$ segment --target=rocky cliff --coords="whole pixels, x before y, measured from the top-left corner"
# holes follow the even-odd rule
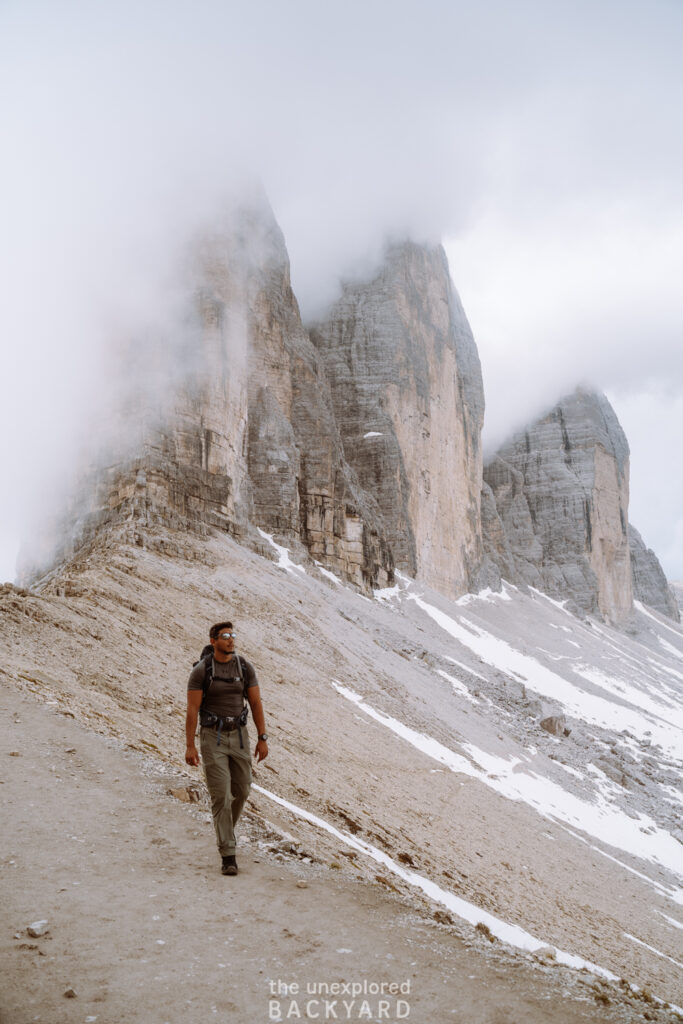
[[[119,354],[125,384],[112,417],[110,443],[96,452],[60,518],[50,528],[22,576],[27,581],[91,543],[107,544],[111,531],[140,546],[163,543],[155,533],[161,526],[205,537],[215,530],[262,547],[258,526],[365,589],[392,583],[395,566],[451,597],[501,580],[529,584],[618,623],[632,611],[632,595],[675,618],[676,610],[660,566],[635,533],[628,537],[628,444],[606,398],[578,390],[532,426],[516,435],[483,468],[480,438],[485,405],[478,353],[442,249],[406,242],[388,247],[382,264],[369,280],[346,284],[338,301],[310,331],[304,327],[292,288],[285,240],[263,195],[224,214],[190,246],[185,263],[185,301],[152,340],[128,339]]]
[[[679,608],[674,589],[669,585],[659,561],[653,550],[647,548],[640,534],[633,525],[629,524],[629,539],[633,585],[633,598],[649,606],[675,621],[680,622]]]
[[[633,607],[628,529],[629,450],[626,438],[606,397],[581,389],[558,403],[552,411],[502,446],[484,468],[485,542],[487,553],[505,578],[532,585],[558,598],[572,598],[583,611],[600,614],[612,622],[623,622]]]
[[[264,198],[227,213],[196,241],[188,257],[188,304],[180,325],[145,353],[139,377],[153,381],[128,392],[114,435],[128,439],[84,475],[60,532],[68,539],[57,555],[64,557],[114,523],[140,545],[157,523],[201,534],[216,529],[244,539],[255,538],[254,526],[272,532],[360,586],[383,586],[392,579],[394,564],[455,596],[472,586],[482,557],[479,504],[482,457],[483,388],[476,346],[450,278],[444,250],[406,243],[389,249],[383,267],[372,281],[349,288],[311,336],[303,326],[292,287],[285,241]]]
[[[66,557],[114,525],[138,544],[147,544],[149,531],[160,524],[205,535],[212,528],[245,539],[256,537],[252,527],[261,527],[307,549],[312,556],[361,586],[383,586],[390,580],[394,561],[373,497],[365,493],[347,464],[320,358],[304,328],[290,282],[289,263],[283,236],[265,200],[261,198],[223,216],[192,245],[186,262],[188,297],[183,316],[166,338],[147,345],[142,356],[132,341],[124,347],[124,359],[130,375],[123,399],[118,404],[111,433],[115,440],[104,456],[101,450],[80,478],[65,515],[51,527],[45,554],[40,551],[25,575],[29,576]]]
[[[298,304],[291,288],[289,264],[284,238],[269,209],[262,205],[238,213],[238,228],[229,239],[245,272],[248,337],[248,422],[247,467],[251,490],[251,522],[292,542],[302,542],[311,556],[358,584],[381,586],[387,582],[393,569],[392,553],[381,528],[373,500],[364,494],[345,458],[327,383],[318,354],[301,322]]]
[[[389,248],[379,273],[370,281],[346,285],[341,298],[311,332],[312,340],[321,354],[346,455],[364,491],[376,499],[385,533],[397,566],[451,596],[458,596],[471,586],[481,563],[480,490],[482,463],[480,440],[484,409],[483,389],[478,353],[460,301],[452,285],[444,250],[406,243]]]

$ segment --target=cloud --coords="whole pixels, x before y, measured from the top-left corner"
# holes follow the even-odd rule
[[[683,11],[676,2],[558,2],[490,0],[482,4],[352,0],[342,9],[317,2],[258,0],[248,5],[212,0],[105,4],[7,0],[0,12],[0,86],[5,152],[0,179],[5,208],[0,246],[2,373],[0,399],[5,437],[14,438],[1,468],[11,496],[4,510],[5,534],[19,531],[27,509],[57,485],[82,436],[84,416],[104,415],[110,337],[128,329],[160,331],[172,300],[181,245],[254,174],[263,182],[288,241],[295,289],[306,314],[314,315],[335,295],[339,278],[373,265],[386,235],[449,239],[454,273],[482,349],[491,436],[502,432],[541,401],[541,390],[568,390],[580,374],[596,372],[601,386],[637,391],[642,380],[681,393],[680,364],[674,355],[682,317],[671,268],[681,264],[681,72],[678,48]],[[512,390],[496,384],[496,368],[528,367],[528,380]]]
[[[637,392],[632,386],[628,392],[607,392],[630,442],[631,454],[629,518],[641,533],[647,546],[654,550],[671,580],[683,580],[683,476],[678,469],[683,443],[683,388],[676,393],[670,386],[649,390],[645,387]]]

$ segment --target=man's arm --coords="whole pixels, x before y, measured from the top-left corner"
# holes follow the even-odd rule
[[[258,734],[264,734],[266,731],[264,710],[261,702],[259,685],[247,687],[247,697],[251,710],[255,726]],[[267,757],[268,753],[268,749],[267,742],[263,740],[258,740],[255,748],[254,755],[259,762]]]
[[[188,690],[187,695],[186,732],[186,750],[185,759],[186,763],[195,766],[199,766],[200,762],[200,757],[195,745],[195,737],[197,726],[198,715],[203,696],[203,691],[201,690]]]

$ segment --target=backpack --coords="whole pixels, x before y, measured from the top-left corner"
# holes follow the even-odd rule
[[[193,664],[193,668],[200,664],[200,662],[204,662],[204,678],[202,686],[203,695],[202,700],[202,705],[213,681],[213,645],[207,644],[202,650],[199,660]],[[239,655],[235,652],[235,657],[237,662],[239,677],[242,683],[243,689],[243,698],[246,703],[247,697],[247,689],[246,682],[242,668],[242,663]]]

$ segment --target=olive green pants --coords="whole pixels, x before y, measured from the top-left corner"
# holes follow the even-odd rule
[[[241,728],[243,746],[240,747],[240,729],[221,733],[219,746],[216,729],[202,728],[200,732],[200,747],[206,782],[210,797],[218,848],[221,856],[234,855],[236,850],[234,827],[238,820],[251,787],[251,757],[247,727]]]

